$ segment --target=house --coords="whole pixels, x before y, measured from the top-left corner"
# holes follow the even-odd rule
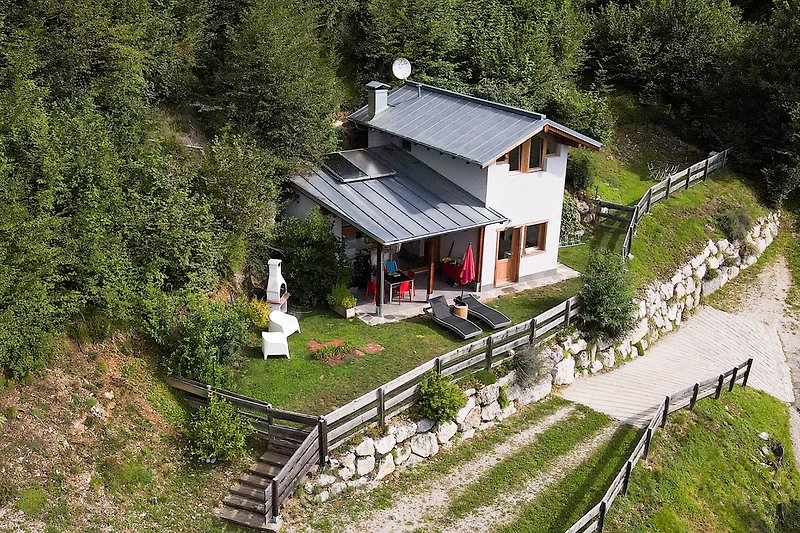
[[[346,240],[350,256],[370,252],[374,266],[390,257],[425,275],[426,295],[434,293],[437,278],[452,271],[441,259],[462,257],[469,243],[473,243],[476,262],[476,291],[484,291],[550,274],[556,269],[568,149],[572,147],[600,148],[601,143],[533,112],[407,80],[394,90],[379,82],[370,82],[368,104],[352,114],[348,119],[367,130],[368,147],[329,154],[323,166],[291,181],[298,193],[296,201],[287,207],[288,215],[304,216],[316,205],[332,218],[335,233]],[[377,312],[381,311],[383,295],[378,295]],[[379,279],[384,269],[375,269]]]

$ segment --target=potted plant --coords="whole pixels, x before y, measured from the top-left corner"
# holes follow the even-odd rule
[[[329,304],[336,313],[346,318],[353,318],[355,315],[355,309],[357,302],[356,297],[350,293],[344,283],[338,283],[333,288],[327,299]]]

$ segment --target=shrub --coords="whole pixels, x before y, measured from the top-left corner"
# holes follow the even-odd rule
[[[345,342],[340,345],[326,345],[316,350],[310,352],[312,359],[318,360],[322,360],[333,357],[350,354],[356,349],[351,343]]]
[[[726,235],[729,239],[742,241],[748,235],[754,224],[754,222],[750,214],[745,208],[740,207],[728,209],[721,213],[718,218],[718,223],[720,228]]]
[[[351,269],[345,255],[344,241],[335,237],[331,230],[331,223],[315,208],[305,219],[291,217],[280,222],[275,231],[273,246],[281,252],[284,258],[283,265],[283,273],[294,299],[301,304],[313,305],[325,300],[337,283],[348,281],[351,277]]]
[[[589,191],[593,185],[594,181],[594,177],[591,172],[589,158],[585,150],[570,150],[568,156],[568,160],[566,172],[567,183],[571,186],[572,190],[579,192]]]
[[[500,387],[498,399],[498,403],[501,409],[507,408],[511,403],[507,395],[506,387]]]
[[[356,297],[350,293],[344,283],[337,283],[333,288],[327,299],[329,305],[334,306],[338,305],[340,307],[344,309],[350,309],[355,307],[357,303]]]
[[[249,319],[253,327],[257,329],[264,329],[268,327],[270,321],[269,316],[270,310],[270,306],[267,302],[253,298],[248,302],[248,313]]]
[[[624,271],[618,255],[607,251],[603,251],[591,257],[584,276],[584,284],[579,293],[581,312],[579,318],[583,330],[595,338],[618,339],[633,327],[634,318],[633,291],[630,281]]]
[[[711,281],[717,278],[719,274],[719,270],[717,269],[708,268],[705,273],[703,277],[704,282],[705,281]]]
[[[529,386],[538,380],[541,376],[544,370],[544,362],[540,354],[537,346],[529,344],[517,350],[513,357],[513,363],[518,383],[524,388]]]
[[[563,205],[561,221],[561,231],[560,238],[563,242],[566,238],[574,236],[582,232],[584,228],[581,222],[579,209],[577,200],[569,193],[565,192],[563,200]]]
[[[220,396],[212,393],[209,397],[209,405],[196,411],[190,420],[187,432],[191,448],[191,453],[198,458],[208,460],[229,460],[246,455],[246,440],[253,431],[251,424],[240,417],[235,407],[229,402]]]
[[[437,422],[453,419],[460,408],[466,406],[466,398],[459,387],[432,370],[425,376],[420,384],[420,393],[419,408],[422,415]]]

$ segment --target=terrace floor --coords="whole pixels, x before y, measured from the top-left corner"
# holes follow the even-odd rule
[[[368,325],[375,325],[396,322],[423,314],[424,310],[428,305],[426,300],[427,294],[428,272],[420,272],[415,279],[416,295],[412,294],[411,299],[399,302],[395,299],[390,303],[385,301],[382,317],[376,314],[376,306],[373,302],[371,293],[369,299],[365,299],[363,290],[356,294],[358,301],[356,308],[356,316]],[[510,294],[529,289],[542,287],[581,276],[579,272],[559,263],[554,273],[528,281],[510,284],[477,293],[466,289],[464,293],[476,294],[481,300],[491,300],[503,295]],[[434,295],[444,296],[449,303],[463,292],[459,286],[451,286],[437,278],[434,283]]]

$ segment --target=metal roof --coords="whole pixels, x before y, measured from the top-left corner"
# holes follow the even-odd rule
[[[360,181],[342,182],[323,168],[314,170],[307,175],[292,177],[292,184],[315,201],[379,242],[387,245],[400,243],[506,221],[506,217],[490,208],[477,198],[398,147],[387,145],[362,150],[367,157],[371,157],[395,171],[394,175]]]
[[[548,119],[543,114],[497,103],[415,82],[406,82],[388,94],[389,107],[370,120],[367,105],[350,115],[349,119],[378,130],[483,166],[492,163],[495,159],[547,127],[553,133],[564,133],[574,138],[578,143],[595,148],[601,147],[602,143]]]

